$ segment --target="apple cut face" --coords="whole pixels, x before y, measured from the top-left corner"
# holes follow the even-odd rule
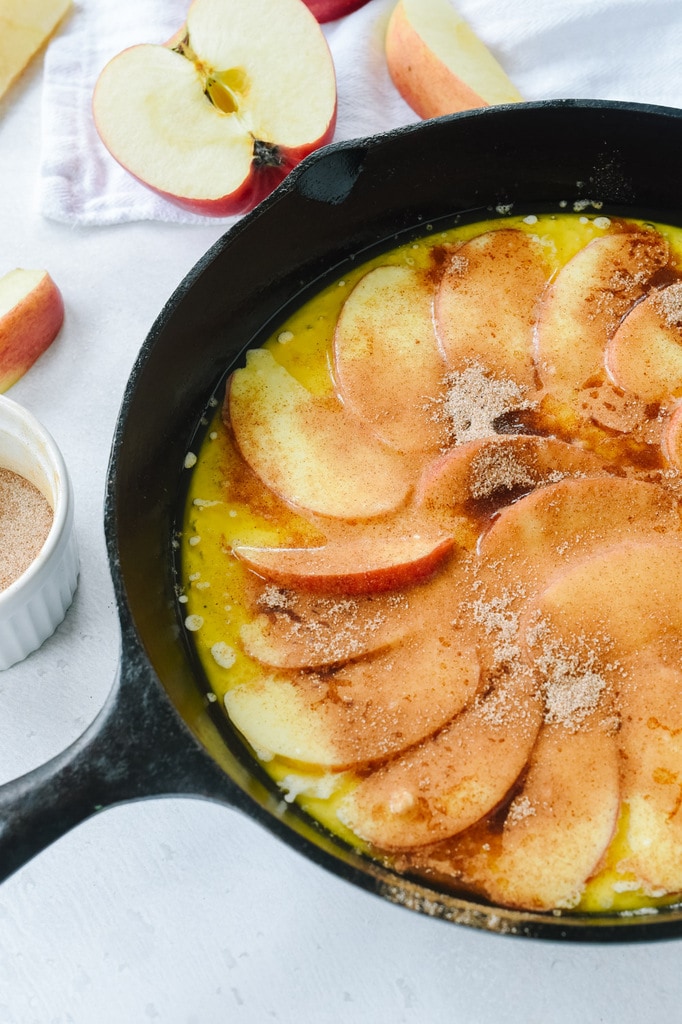
[[[382,443],[370,429],[341,404],[335,396],[314,396],[280,365],[266,349],[249,351],[246,366],[232,375],[226,398],[226,417],[233,431],[238,448],[248,464],[270,489],[292,505],[332,518],[368,518],[392,511],[404,503],[412,485],[412,471],[400,454]]]
[[[337,770],[386,758],[423,739],[448,722],[474,697],[480,677],[475,652],[433,632],[409,636],[376,654],[323,673],[302,672],[284,677],[268,677],[236,687],[226,693],[225,702],[229,717],[256,750],[297,762]]]
[[[522,388],[534,389],[533,333],[537,306],[550,274],[542,245],[525,232],[515,229],[500,229],[484,233],[462,244],[453,251],[436,297],[435,316],[437,335],[449,369],[460,371],[470,363],[480,364],[498,377],[510,377]]]
[[[265,0],[195,0],[188,12],[184,34],[178,33],[164,46],[144,44],[124,50],[105,67],[98,79],[93,96],[93,115],[101,140],[116,160],[139,180],[176,203],[195,212],[219,216],[245,212],[267,195],[304,156],[333,137],[336,111],[336,86],[332,58],[317,21],[300,0],[281,0],[275,6]]]
[[[554,398],[579,412],[591,388],[605,381],[605,356],[607,345],[622,319],[642,296],[669,271],[670,252],[667,243],[658,232],[636,230],[608,235],[595,239],[582,249],[560,270],[543,299],[539,312],[536,331],[536,364],[542,383]]]
[[[403,266],[381,266],[369,271],[354,288],[343,307],[336,326],[333,350],[335,380],[343,402],[371,427],[380,439],[400,450],[426,452],[437,449],[444,441],[443,426],[429,412],[443,391],[446,367],[436,341],[433,320],[433,286],[425,272]]]

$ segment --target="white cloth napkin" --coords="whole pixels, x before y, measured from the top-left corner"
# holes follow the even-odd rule
[[[682,107],[682,0],[524,0],[523,6],[504,0],[453,0],[455,6],[489,47],[527,100],[564,97],[626,100]],[[154,220],[181,223],[204,223],[208,220],[183,210],[142,186],[113,160],[98,138],[91,115],[91,96],[98,74],[109,59],[127,46],[140,42],[164,42],[181,26],[190,0],[77,0],[69,18],[48,47],[44,65],[40,205],[45,217],[77,225],[103,225],[135,220]],[[338,87],[338,117],[335,141],[365,136],[419,120],[393,87],[386,68],[383,44],[386,23],[396,0],[373,0],[348,16],[323,26],[335,64]],[[237,218],[224,218],[219,222],[228,225]]]

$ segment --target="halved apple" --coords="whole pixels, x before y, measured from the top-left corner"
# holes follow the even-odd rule
[[[661,289],[653,290],[628,313],[617,328],[606,349],[606,366],[612,378],[618,386],[648,402],[659,402],[682,396],[682,283],[678,282]]]
[[[453,252],[437,293],[435,305],[436,332],[447,363],[452,370],[460,371],[470,363],[480,364],[499,378],[510,377],[521,387],[534,388],[533,335],[536,308],[550,275],[550,270],[541,244],[522,230],[504,228],[483,233],[457,247]]]
[[[473,698],[479,682],[478,664],[474,650],[456,645],[454,636],[442,636],[436,631],[406,637],[389,648],[342,667],[322,673],[301,672],[284,677],[268,677],[230,689],[224,699],[230,718],[256,750],[297,762],[335,769],[381,760],[423,739],[445,724]]]
[[[385,43],[387,64],[392,79],[399,92],[420,117],[429,118],[467,109],[520,101],[522,97],[491,52],[447,0],[401,0],[394,9],[388,25]]]
[[[61,293],[48,272],[44,270],[17,268],[0,278],[0,392],[5,391],[21,377],[50,345],[60,331],[64,317],[64,306]]]
[[[504,797],[523,769],[536,739],[542,717],[541,703],[530,673],[516,672],[500,680],[497,686],[479,698],[437,734],[391,761],[365,778],[343,801],[338,817],[360,837],[381,848],[392,850],[407,850],[449,837],[467,828],[493,809]]]
[[[412,585],[430,576],[452,551],[455,542],[451,536],[425,537],[418,535],[406,537],[386,537],[381,540],[371,535],[343,543],[331,544],[316,548],[267,548],[239,545],[233,547],[233,553],[251,569],[260,575],[278,584],[320,593],[366,594],[398,589]]]
[[[543,384],[556,399],[576,407],[576,393],[605,380],[605,348],[622,318],[646,292],[668,265],[670,256],[667,241],[655,230],[631,230],[599,237],[580,250],[558,273],[540,305],[536,334],[536,363]]]
[[[401,455],[381,442],[371,430],[340,403],[335,396],[313,396],[263,348],[248,352],[246,367],[232,374],[226,398],[226,416],[232,428],[238,448],[248,464],[270,489],[292,504],[325,516],[341,518],[369,518],[395,509],[405,501],[412,482],[410,468]]]
[[[127,49],[109,61],[98,78],[93,97],[93,115],[98,134],[113,157],[141,182],[177,204],[198,213],[219,216],[242,213],[261,201],[306,154],[333,138],[336,112],[336,86],[333,62],[321,28],[302,0],[248,0],[194,0],[188,11],[184,37],[175,36],[166,46],[144,44]]]
[[[339,392],[345,404],[370,426],[383,441],[400,450],[425,452],[436,448],[444,442],[444,428],[430,413],[433,403],[443,391],[446,367],[436,341],[433,322],[433,286],[425,272],[408,266],[388,265],[374,268],[361,278],[344,304],[337,322],[334,338],[334,373]]]

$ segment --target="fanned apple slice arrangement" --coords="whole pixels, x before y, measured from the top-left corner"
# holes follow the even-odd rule
[[[371,849],[404,868],[483,895],[497,904],[540,910],[575,907],[606,859],[616,832],[626,832],[618,870],[622,885],[649,897],[682,891],[682,521],[678,469],[682,447],[682,287],[674,253],[662,232],[638,222],[614,221],[560,266],[552,265],[546,243],[528,228],[501,223],[463,242],[434,245],[428,267],[392,260],[370,267],[349,291],[336,322],[329,359],[333,388],[313,395],[266,349],[252,351],[230,378],[222,415],[235,448],[265,489],[312,523],[324,542],[311,546],[260,546],[232,537],[230,554],[242,563],[255,597],[241,635],[242,650],[260,671],[226,691],[227,714],[261,757],[280,759],[303,772],[337,773],[344,781],[337,818]]]

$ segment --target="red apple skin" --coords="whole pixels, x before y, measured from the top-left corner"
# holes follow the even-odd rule
[[[326,131],[320,140],[298,149],[278,148],[272,152],[275,163],[263,163],[253,162],[250,174],[235,192],[213,200],[202,200],[187,198],[169,193],[155,187],[136,175],[126,166],[126,171],[141,184],[175,205],[197,215],[213,217],[225,217],[245,214],[253,209],[282,183],[291,170],[305,157],[322,146],[332,141],[335,131],[337,108],[335,106],[334,114]]]
[[[336,20],[353,12],[366,4],[369,0],[304,0],[307,6],[320,23],[324,23]]]
[[[48,348],[59,332],[64,319],[64,305],[61,293],[50,275],[46,271],[37,286],[4,315],[0,320],[0,393],[4,392],[22,377],[44,351]]]
[[[451,536],[420,544],[412,551],[408,541],[403,552],[401,545],[396,545],[396,561],[373,565],[369,557],[363,567],[363,551],[357,545],[346,548],[342,545],[307,549],[303,548],[285,549],[236,546],[233,553],[249,568],[280,586],[295,587],[314,593],[358,595],[394,590],[419,583],[432,575],[454,548],[455,542]]]

